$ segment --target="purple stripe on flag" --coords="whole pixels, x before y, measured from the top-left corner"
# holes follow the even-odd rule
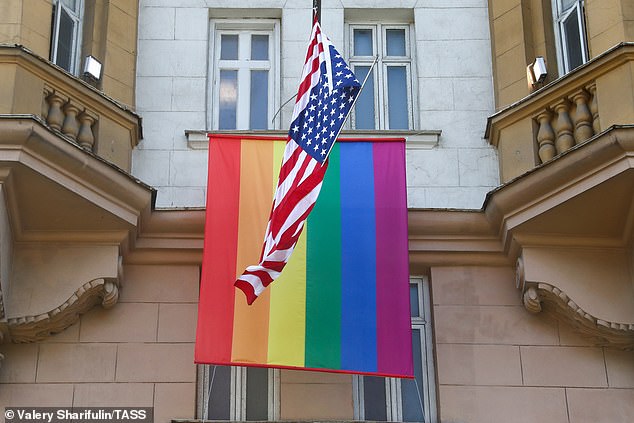
[[[412,343],[409,329],[410,321],[407,216],[405,169],[405,146],[403,142],[398,147],[393,143],[375,142],[373,146],[375,177],[376,251],[377,345],[378,372],[389,374],[413,374],[412,363]]]

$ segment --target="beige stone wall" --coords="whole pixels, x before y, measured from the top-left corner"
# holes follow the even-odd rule
[[[103,63],[103,74],[101,88],[107,95],[129,106],[135,106],[136,42],[137,38],[138,2],[127,0],[95,0],[85,2],[81,50],[82,66],[84,57],[92,55]],[[0,43],[17,44],[23,45],[39,56],[48,59],[50,54],[53,6],[53,0],[2,0],[0,4]]]
[[[526,66],[538,56],[544,57],[547,63],[548,75],[546,82],[551,82],[559,77],[552,17],[551,0],[489,0],[489,14],[493,52],[494,83],[496,94],[496,107],[500,109],[526,96],[531,92],[526,79]],[[619,43],[626,41],[634,41],[634,6],[631,0],[585,0],[589,57],[594,58]]]
[[[48,57],[50,46],[52,3],[51,0],[5,0],[0,3],[0,42],[4,43],[21,44],[26,46],[37,54],[44,57]]]
[[[130,106],[135,106],[135,96],[136,56],[137,36],[138,2],[127,0],[112,0],[108,2],[107,17],[108,24],[105,42],[104,72],[102,88],[106,94]]]
[[[634,413],[634,353],[595,347],[587,340],[576,335],[563,325],[545,315],[531,315],[520,305],[519,292],[515,287],[513,269],[488,267],[445,267],[432,269],[431,279],[434,308],[434,318],[441,421],[448,422],[490,423],[507,421],[516,423],[551,422],[590,423],[626,422]]]
[[[491,31],[491,39],[493,51],[493,66],[496,107],[500,108],[528,94],[525,69],[529,54],[526,50],[526,41],[524,33],[528,23],[525,19],[526,15],[526,8],[520,0],[489,0],[489,15]]]
[[[0,353],[5,356],[0,373],[0,409],[7,406],[135,406],[154,407],[156,422],[168,422],[174,418],[192,418],[195,414],[196,380],[196,368],[193,362],[199,271],[197,266],[149,266],[137,265],[124,268],[124,283],[118,304],[108,311],[97,307],[84,315],[77,324],[43,342],[34,344],[0,344]]]
[[[586,0],[586,17],[588,38],[590,57],[595,57],[610,48],[623,41],[634,41],[634,34],[632,31],[632,24],[634,16],[633,6],[631,0]]]

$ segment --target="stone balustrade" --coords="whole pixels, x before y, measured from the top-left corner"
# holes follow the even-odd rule
[[[634,121],[634,42],[624,42],[596,57],[569,73],[492,115],[488,119],[485,137],[498,151],[501,182],[508,182],[561,155],[581,144],[585,143],[614,126],[629,124]]]
[[[44,86],[44,97],[43,118],[50,127],[61,132],[76,142],[83,148],[90,151],[94,151],[95,137],[94,127],[98,120],[97,114],[63,93],[48,86]]]
[[[540,162],[543,163],[564,152],[576,145],[587,140],[600,131],[599,115],[596,98],[596,84],[593,83],[560,98],[555,102],[542,109],[534,118],[538,128],[534,140],[537,146]]]
[[[65,137],[90,152],[126,171],[130,171],[132,149],[138,144],[141,134],[141,119],[130,108],[113,99],[76,77],[66,72],[21,46],[0,44],[0,86],[0,115],[28,115],[41,117],[49,129]]]

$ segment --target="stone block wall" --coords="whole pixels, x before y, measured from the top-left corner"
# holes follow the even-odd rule
[[[533,315],[524,309],[519,299],[519,291],[515,289],[513,269],[488,267],[432,268],[431,284],[432,288],[441,421],[478,423],[508,421],[519,423],[546,422],[561,423],[624,422],[634,414],[634,353],[593,346],[591,342],[573,333],[569,328],[544,314]]]
[[[175,418],[189,419],[195,415],[196,381],[196,367],[193,363],[199,272],[198,266],[136,265],[124,267],[124,282],[118,303],[110,311],[96,307],[82,316],[78,322],[63,332],[37,344],[1,344],[0,352],[5,356],[0,374],[0,409],[9,406],[51,406],[60,407],[119,406],[154,407],[155,422],[165,423]]]
[[[370,0],[323,1],[322,24],[324,31],[345,55],[346,47],[345,22],[371,18],[384,23],[412,23],[415,35],[413,71],[416,101],[413,106],[418,126],[413,129],[442,131],[438,144],[434,149],[422,150],[409,149],[407,153],[408,203],[410,207],[426,207],[481,208],[486,193],[499,184],[496,151],[483,140],[487,117],[494,111],[487,0],[433,1],[398,0],[385,4]],[[137,109],[143,118],[144,139],[133,153],[133,174],[158,189],[157,207],[204,207],[207,166],[207,150],[198,150],[188,146],[184,130],[209,130],[209,102],[213,65],[209,43],[210,19],[226,17],[239,18],[275,18],[280,20],[280,104],[292,97],[296,92],[310,30],[311,3],[286,0],[246,1],[239,4],[221,0],[166,2],[158,0],[141,0],[139,10],[139,32],[136,89]],[[281,109],[278,129],[287,130],[294,102]]]

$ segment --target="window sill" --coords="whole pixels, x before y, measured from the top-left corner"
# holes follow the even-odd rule
[[[422,130],[418,131],[406,130],[343,130],[341,134],[341,138],[373,138],[400,137],[406,140],[407,149],[416,150],[426,150],[431,149],[438,145],[439,138],[441,134],[441,130]],[[204,150],[208,149],[208,134],[215,134],[240,135],[249,136],[261,136],[285,138],[288,131],[276,130],[215,130],[211,131],[195,130],[185,130],[185,134],[187,138],[188,148],[195,150]]]

